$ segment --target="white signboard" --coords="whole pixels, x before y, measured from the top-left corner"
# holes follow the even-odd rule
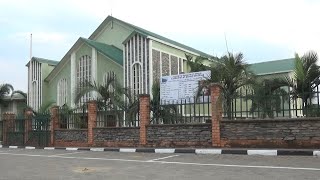
[[[211,75],[211,71],[201,71],[199,72],[195,72],[191,73],[181,74],[169,76],[162,76],[160,79],[160,94],[161,104],[174,104],[182,102],[186,102],[191,103],[196,95],[197,89],[198,91],[199,81],[204,80],[210,79]],[[208,95],[207,98],[205,99],[208,99]]]

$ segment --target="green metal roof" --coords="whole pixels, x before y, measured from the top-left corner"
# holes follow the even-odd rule
[[[89,38],[90,39],[96,34],[99,29],[102,29],[104,25],[105,24],[110,21],[114,20],[126,25],[130,27],[137,33],[141,34],[145,36],[150,36],[160,40],[176,46],[187,50],[198,54],[201,56],[206,57],[211,57],[209,58],[213,57],[210,55],[195,49],[185,45],[172,40],[149,31],[139,27],[123,21],[118,19],[111,16],[108,16],[104,21],[97,29]]]
[[[60,61],[51,60],[43,58],[36,57],[32,57],[31,61],[32,60],[37,61],[37,62],[47,64],[56,66],[59,62]],[[25,65],[28,66],[30,61]]]
[[[109,58],[122,66],[123,64],[123,51],[112,45],[108,45],[103,43],[98,42],[84,38],[81,37],[80,39],[81,39],[90,46],[96,49],[96,50]]]
[[[295,59],[293,58],[289,59],[286,59],[270,61],[262,62],[258,63],[250,64],[250,68],[255,74],[260,75],[272,74],[279,73],[289,72],[294,70],[294,67]]]

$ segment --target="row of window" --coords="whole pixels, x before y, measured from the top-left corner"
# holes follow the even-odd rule
[[[92,81],[91,80],[92,73],[91,70],[91,57],[87,55],[85,55],[80,58],[77,69],[77,88],[81,88]],[[69,89],[68,87],[68,83],[66,78],[63,78],[59,80],[57,87],[57,105],[61,106],[67,103],[68,101],[68,95],[67,90]],[[105,73],[103,80],[103,81],[106,86],[111,80],[112,79],[116,78],[116,74],[112,71]],[[92,94],[91,93],[87,93],[81,98],[79,103],[81,104],[85,102],[86,102],[92,98]],[[114,91],[114,84],[109,85],[109,91],[112,92]]]

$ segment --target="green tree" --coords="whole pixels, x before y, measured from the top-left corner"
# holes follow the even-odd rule
[[[274,118],[275,113],[280,113],[281,111],[282,106],[281,105],[288,100],[288,92],[281,88],[282,87],[287,86],[287,83],[285,79],[277,78],[273,79],[266,79],[258,81],[252,85],[252,87],[253,93],[248,95],[246,97],[252,101],[252,105],[249,112],[253,113],[258,111],[258,117],[263,118],[269,117],[270,118]]]
[[[231,107],[232,99],[236,98],[237,92],[238,89],[247,85],[253,84],[255,80],[255,76],[249,69],[248,64],[244,61],[244,57],[242,53],[235,54],[229,53],[219,59],[213,60],[209,60],[209,66],[204,67],[200,64],[204,61],[203,58],[193,62],[189,60],[189,65],[193,72],[204,70],[211,70],[211,78],[202,82],[199,87],[198,94],[199,95],[203,88],[208,88],[211,83],[221,83],[223,93],[224,109],[228,118],[232,118],[232,111]]]
[[[0,87],[0,104],[3,104],[4,102],[5,97],[10,96],[10,95],[14,90],[13,86],[10,84],[4,83],[6,84],[1,84]]]
[[[303,108],[305,108],[308,104],[308,100],[312,98],[315,93],[315,89],[319,84],[319,80],[320,72],[319,67],[317,64],[318,60],[318,56],[316,52],[312,51],[310,51],[306,53],[301,57],[297,54],[295,54],[295,58],[294,73],[293,77],[287,77],[287,81],[289,85],[291,88],[291,92],[290,92],[293,98],[301,98],[303,103]]]

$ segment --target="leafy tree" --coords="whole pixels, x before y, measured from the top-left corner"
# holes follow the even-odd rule
[[[8,96],[10,96],[11,92],[15,91],[14,90],[13,86],[10,84],[4,83],[6,84],[1,84],[0,87],[0,104],[3,104],[4,102],[4,98]]]
[[[274,116],[274,112],[279,113],[281,112],[281,105],[288,100],[288,92],[287,92],[283,89],[280,88],[288,85],[285,79],[277,78],[275,79],[266,79],[261,81],[257,81],[256,83],[252,85],[253,94],[246,95],[248,96],[246,97],[252,101],[252,105],[250,110],[252,114],[253,113],[257,111],[259,112],[258,114],[260,118],[267,118],[265,117],[273,118]]]
[[[287,81],[289,85],[292,89],[291,92],[290,92],[293,98],[301,98],[303,103],[303,107],[306,107],[308,104],[308,100],[312,98],[315,92],[316,87],[319,85],[319,80],[320,72],[318,64],[317,66],[318,58],[317,53],[313,51],[310,51],[306,53],[301,57],[297,54],[295,54],[295,58],[294,73],[293,77],[287,77]]]
[[[191,68],[193,72],[199,71],[205,69],[211,71],[211,78],[202,82],[199,87],[198,94],[199,95],[203,88],[208,88],[211,83],[220,83],[222,87],[224,106],[225,111],[228,118],[232,118],[232,111],[231,107],[232,99],[236,98],[238,89],[247,85],[253,84],[255,80],[255,75],[250,71],[247,63],[245,63],[243,54],[241,53],[236,54],[228,53],[228,54],[215,61],[211,60],[210,66],[205,68],[199,64],[204,60],[199,60],[192,63],[189,62],[189,66],[191,63],[193,67]]]
[[[78,103],[82,97],[86,94],[90,92],[96,92],[97,96],[98,110],[111,111],[116,114],[120,123],[122,118],[126,120],[126,125],[130,126],[134,126],[135,124],[136,117],[139,111],[139,103],[137,95],[132,92],[130,88],[123,88],[114,76],[107,79],[106,84],[100,84],[88,82],[84,82],[77,91],[76,94],[75,103]],[[125,111],[124,116],[122,115]]]

